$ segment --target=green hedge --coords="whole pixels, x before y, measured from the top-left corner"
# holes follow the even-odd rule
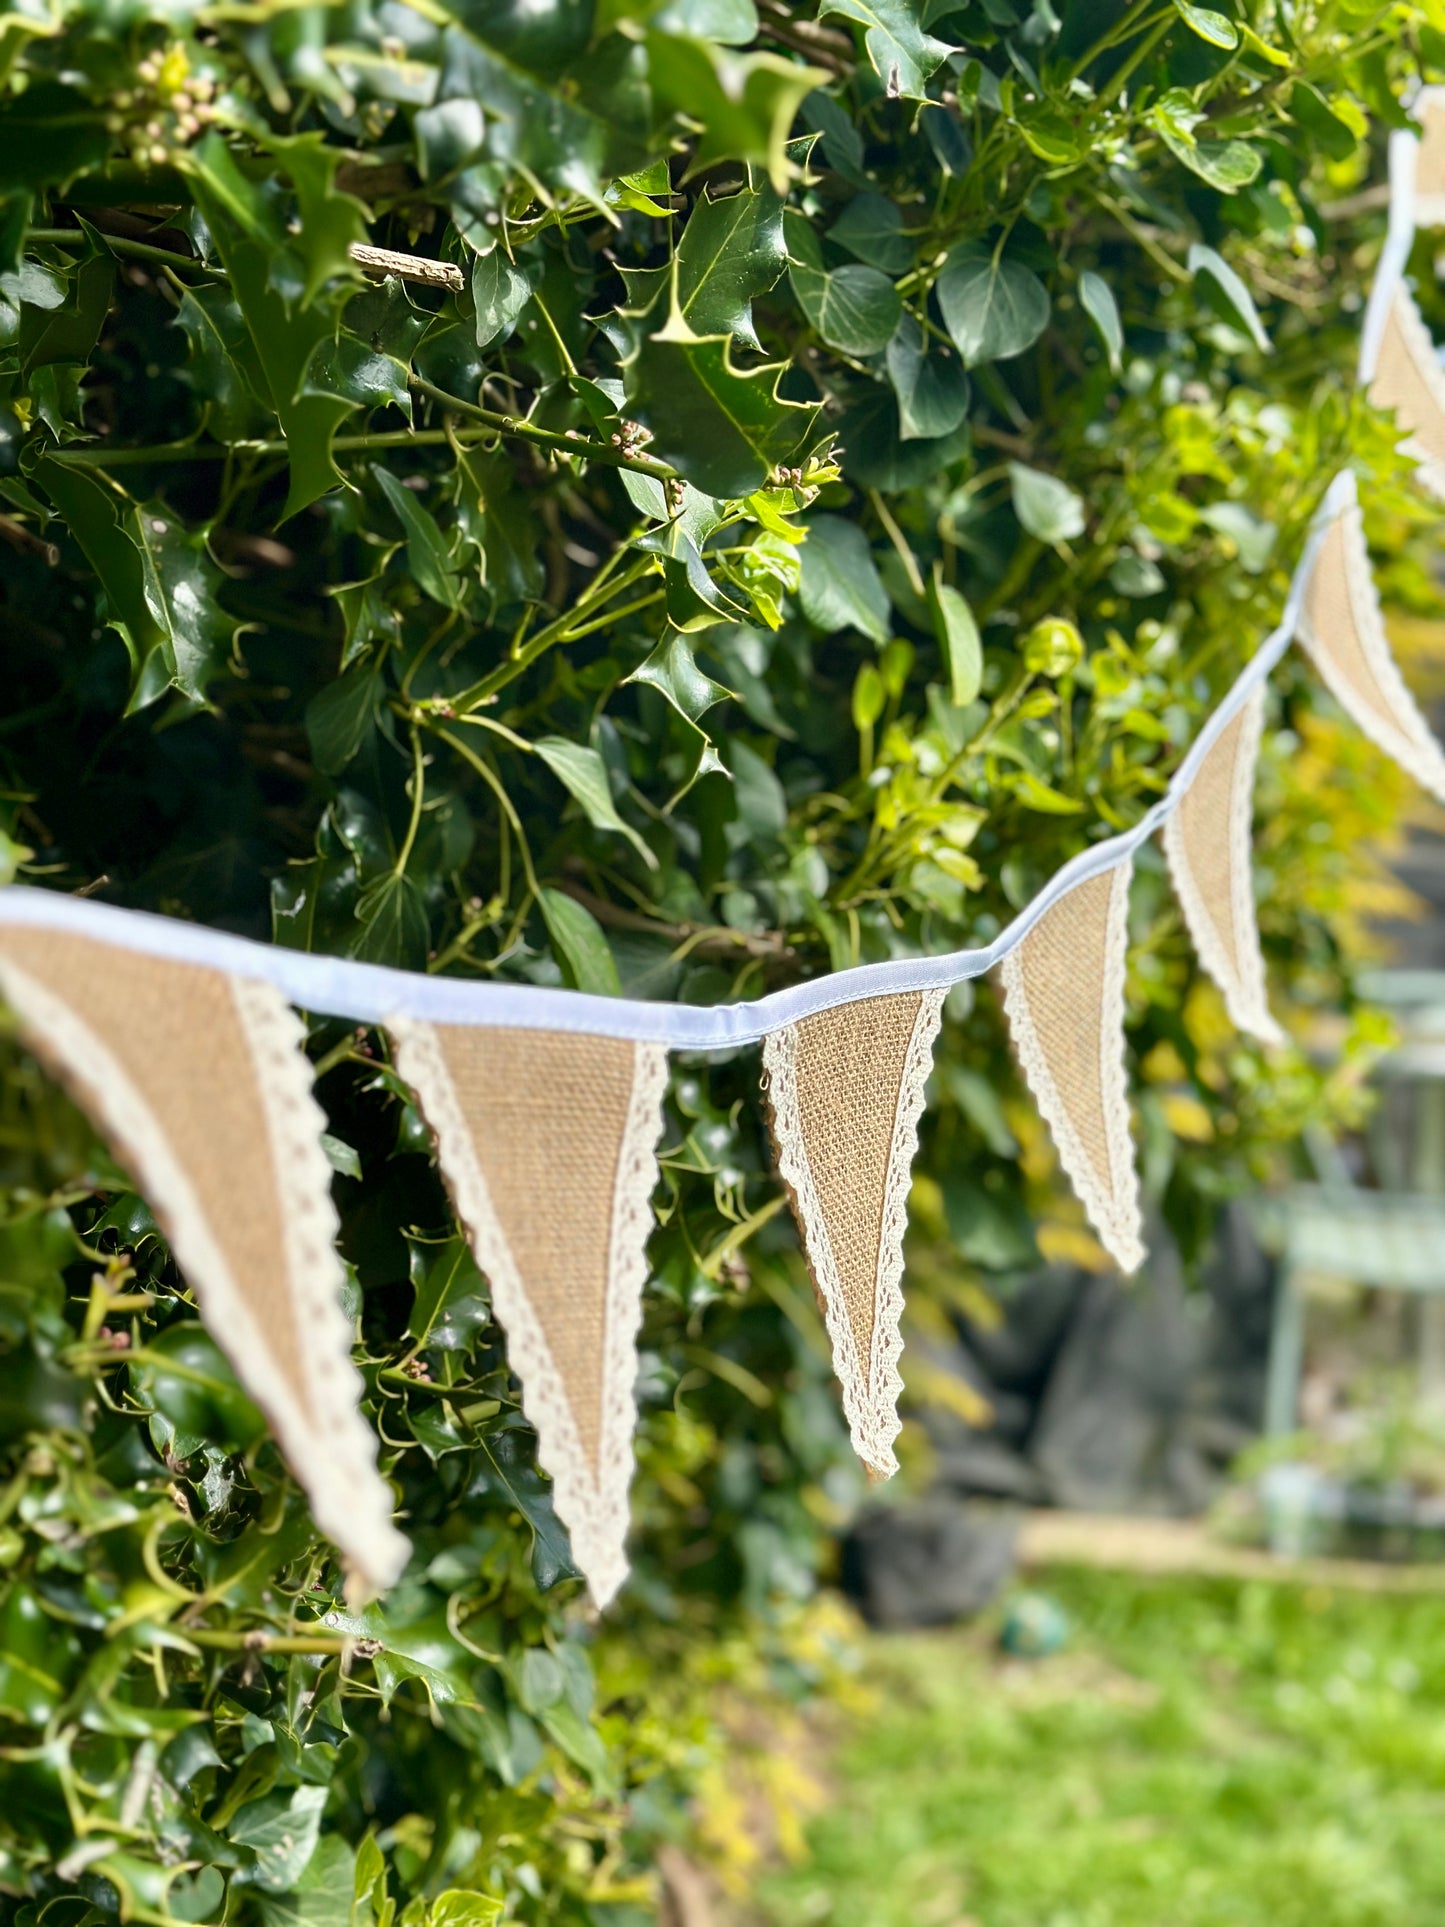
[[[768,0],[359,0],[338,7],[29,0],[0,19],[0,483],[5,633],[0,855],[27,882],[409,968],[715,1003],[855,962],[986,941],[1063,859],[1145,810],[1278,607],[1314,503],[1341,462],[1359,466],[1398,600],[1438,617],[1408,465],[1349,379],[1383,212],[1370,192],[1402,82],[1445,51],[1436,6],[838,0],[821,15]],[[7,1046],[0,1153],[0,1912],[77,1927],[112,1916],[327,1926],[648,1920],[653,1856],[730,1744],[716,1710],[729,1688],[802,1696],[833,1664],[805,1605],[858,1492],[816,1315],[763,1141],[754,1052],[675,1067],[647,1313],[634,1579],[602,1639],[584,1610],[479,1278],[458,1242],[423,1132],[375,1039],[327,1022],[314,1030],[370,1410],[417,1556],[346,1666],[337,1569],[123,1175],[21,1052]],[[1278,1163],[1304,1124],[1347,1116],[1380,1026],[1356,1013],[1342,1072],[1242,1045],[1196,973],[1156,855],[1143,856],[1135,891],[1130,993],[1142,1162],[1150,1194],[1195,1254],[1224,1195]],[[1044,1257],[1098,1259],[1012,1071],[991,995],[950,996],[914,1195],[918,1323]],[[1348,1004],[1348,949],[1383,886],[1368,854],[1405,792],[1293,664],[1278,675],[1262,774],[1261,915],[1276,1002],[1299,1030]],[[450,264],[455,289],[359,272],[358,240]]]

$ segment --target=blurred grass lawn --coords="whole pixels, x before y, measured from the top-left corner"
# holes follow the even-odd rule
[[[1074,1620],[1068,1648],[1044,1661],[1008,1660],[995,1647],[996,1622],[946,1633],[872,1638],[868,1670],[878,1693],[873,1712],[851,1725],[825,1770],[830,1801],[808,1830],[812,1861],[762,1881],[751,1919],[781,1927],[1284,1927],[1426,1927],[1445,1922],[1445,1597],[1369,1594],[1241,1581],[1153,1579],[1098,1572],[1054,1571],[1038,1582]]]

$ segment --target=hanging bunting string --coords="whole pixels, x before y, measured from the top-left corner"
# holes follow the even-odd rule
[[[1164,794],[1132,828],[1081,851],[988,946],[848,968],[750,1001],[709,1008],[412,973],[305,953],[33,887],[0,889],[0,988],[25,1038],[82,1101],[155,1208],[201,1308],[362,1590],[390,1584],[406,1558],[353,1368],[322,1131],[302,1025],[286,1005],[388,1029],[398,1065],[436,1136],[438,1162],[492,1295],[576,1563],[602,1606],[623,1582],[640,1316],[668,1050],[715,1051],[762,1041],[771,1130],[827,1325],[854,1447],[874,1475],[896,1470],[903,1231],[919,1117],[946,990],[997,968],[1023,1072],[1090,1221],[1122,1270],[1143,1260],[1139,1186],[1129,1125],[1124,1032],[1128,889],[1134,853],[1160,830],[1190,935],[1237,1024],[1270,1043],[1281,1036],[1268,1011],[1249,869],[1252,790],[1267,678],[1296,638],[1351,719],[1437,796],[1445,796],[1445,760],[1391,655],[1367,554],[1353,471],[1329,483],[1304,544],[1280,620],[1201,728]],[[1417,213],[1445,223],[1445,90],[1428,90],[1415,102],[1424,136],[1391,135],[1389,229],[1362,330],[1360,380],[1374,402],[1392,408],[1426,485],[1445,498],[1445,378],[1404,279]],[[237,1217],[236,1196],[266,1203]]]

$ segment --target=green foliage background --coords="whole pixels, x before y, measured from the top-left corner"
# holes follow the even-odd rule
[[[1408,462],[1350,384],[1360,310],[1381,234],[1381,147],[1404,79],[1445,55],[1439,0],[1423,6],[860,0],[791,8],[771,0],[359,0],[335,7],[28,0],[0,18],[0,439],[5,647],[0,763],[6,868],[29,882],[413,969],[715,1003],[854,962],[986,941],[1067,856],[1143,811],[1278,608],[1314,504],[1343,461],[1358,466],[1396,597],[1428,642],[1436,610]],[[0,1145],[0,1908],[18,1920],[235,1919],[267,1927],[514,1921],[628,1923],[652,1917],[652,1858],[724,1755],[727,1693],[805,1694],[835,1661],[808,1599],[857,1492],[817,1321],[763,1142],[754,1053],[677,1065],[651,1258],[633,1585],[603,1633],[583,1607],[479,1279],[458,1242],[420,1124],[373,1037],[315,1026],[369,1405],[416,1557],[401,1588],[354,1620],[294,1486],[203,1330],[142,1201],[26,1056],[8,1048]],[[1378,1025],[1352,1016],[1340,1071],[1243,1046],[1196,974],[1156,856],[1143,857],[1135,890],[1130,1013],[1146,1186],[1190,1254],[1203,1249],[1219,1198],[1277,1163],[1304,1124],[1349,1116]],[[915,1188],[914,1329],[1044,1257],[1099,1262],[1013,1073],[990,994],[950,997]],[[1394,819],[1403,789],[1293,663],[1278,676],[1262,777],[1259,890],[1277,1003],[1300,1037],[1348,1004],[1347,956],[1362,912],[1389,899],[1363,847]],[[454,289],[360,272],[358,241],[450,264]]]

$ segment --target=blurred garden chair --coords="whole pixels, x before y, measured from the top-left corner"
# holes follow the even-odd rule
[[[1367,1189],[1355,1182],[1337,1146],[1321,1135],[1307,1140],[1318,1181],[1298,1184],[1259,1203],[1260,1238],[1279,1261],[1266,1386],[1264,1429],[1272,1437],[1296,1430],[1307,1321],[1307,1279],[1323,1274],[1373,1288],[1419,1295],[1419,1389],[1422,1402],[1445,1402],[1445,971],[1380,970],[1361,983],[1362,994],[1391,1011],[1400,1029],[1400,1044],[1379,1063],[1375,1074],[1387,1087],[1369,1129],[1368,1148],[1378,1186]]]

